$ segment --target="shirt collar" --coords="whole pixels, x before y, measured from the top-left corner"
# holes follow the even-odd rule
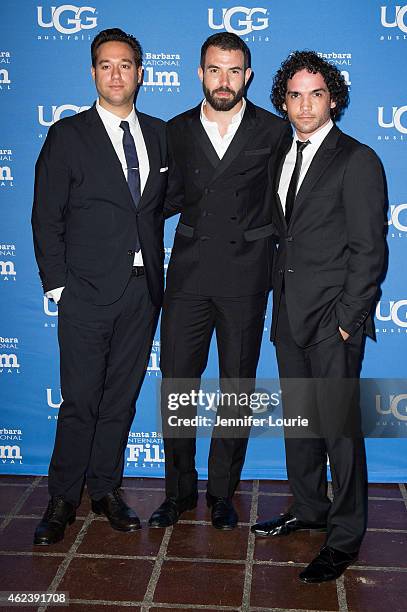
[[[322,143],[325,138],[334,125],[334,124],[331,118],[326,125],[321,128],[314,134],[309,138],[310,144],[318,148]],[[297,133],[295,132],[295,140],[299,140]]]
[[[96,107],[97,111],[103,122],[107,125],[112,128],[120,128],[121,121],[127,121],[131,125],[135,126],[138,122],[134,107],[126,118],[121,118],[107,110],[100,105],[99,98],[96,102]]]
[[[242,105],[239,111],[234,115],[233,116],[231,120],[231,124],[236,123],[240,123],[243,117],[246,107],[246,102],[245,98],[242,98]],[[204,107],[205,107],[207,103],[206,99],[204,99],[201,104],[200,117],[201,121],[208,124],[214,124],[217,122],[210,121],[206,116],[204,112]]]

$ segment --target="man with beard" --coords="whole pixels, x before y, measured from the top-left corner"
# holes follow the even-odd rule
[[[189,434],[168,427],[168,393],[164,392],[167,383],[179,391],[178,381],[183,378],[188,391],[197,389],[206,366],[211,338],[216,330],[222,391],[249,389],[247,381],[255,378],[264,324],[264,318],[270,284],[274,248],[269,200],[266,196],[268,163],[289,130],[287,122],[245,100],[244,92],[251,75],[249,48],[237,35],[224,32],[209,37],[202,46],[198,74],[203,86],[205,98],[198,106],[172,119],[168,124],[169,152],[169,181],[165,207],[166,217],[180,213],[171,259],[169,264],[161,327],[161,367],[163,378],[162,407],[166,476],[166,499],[150,518],[150,527],[166,527],[177,522],[181,513],[197,505],[197,472],[195,468],[195,431]],[[219,529],[233,529],[239,521],[231,500],[239,481],[246,451],[248,430],[229,430],[228,438],[215,426],[209,451],[207,501],[212,510],[212,525]],[[230,407],[219,406],[218,417],[231,413]],[[190,415],[196,408],[190,406]]]

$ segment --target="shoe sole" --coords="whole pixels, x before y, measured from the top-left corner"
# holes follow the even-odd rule
[[[57,543],[63,540],[65,535],[65,529],[62,535],[58,539],[54,539],[50,541],[44,538],[38,538],[34,537],[33,544],[37,546],[49,546]],[[67,522],[68,525],[72,525],[75,521],[76,519],[76,515],[72,516]]]
[[[307,528],[309,529],[297,529],[289,532],[283,533],[259,533],[255,531],[250,531],[257,537],[262,537],[266,538],[271,537],[285,537],[293,534],[297,532],[309,532],[316,533],[314,532],[321,533],[325,533],[327,532],[327,528],[319,528],[311,529]]]

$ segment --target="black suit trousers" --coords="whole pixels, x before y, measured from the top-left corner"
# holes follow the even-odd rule
[[[170,379],[176,379],[175,384],[184,388],[177,388],[178,392],[199,389],[201,377],[206,367],[212,335],[216,333],[219,362],[219,371],[222,392],[233,391],[243,393],[255,378],[264,326],[264,320],[268,294],[264,292],[255,295],[236,298],[208,297],[185,293],[167,291],[164,298],[161,328],[161,368],[164,384]],[[214,426],[208,461],[208,493],[218,497],[232,497],[239,482],[247,446],[249,431],[241,432],[235,438],[229,429],[225,439]],[[166,479],[166,495],[180,499],[195,494],[197,487],[197,474],[195,466],[196,437],[178,437],[175,431],[170,437],[164,435]],[[166,391],[162,396],[162,406],[163,426],[168,413],[168,395]],[[228,410],[222,407],[218,409],[218,416],[229,416]]]
[[[298,518],[308,522],[328,522],[327,545],[344,552],[353,553],[358,551],[366,529],[367,517],[367,473],[364,441],[360,431],[360,408],[358,399],[353,396],[352,406],[339,404],[344,398],[348,398],[346,390],[358,384],[365,339],[362,328],[345,342],[338,331],[335,335],[306,348],[299,347],[293,340],[288,318],[284,291],[279,305],[275,342],[280,379],[319,379],[310,382],[332,382],[337,392],[325,397],[325,401],[319,402],[320,420],[317,436],[297,438],[286,435],[285,443],[288,479],[295,500],[290,511]],[[345,435],[334,434],[329,426],[342,414],[351,413],[354,428]],[[329,458],[333,489],[333,502],[327,497],[327,457]],[[301,404],[297,408],[301,414]]]
[[[136,401],[145,373],[158,316],[158,308],[152,304],[147,287],[145,276],[132,276],[121,298],[112,304],[101,306],[85,302],[65,288],[59,304],[58,336],[60,348],[60,365],[62,402],[59,415],[54,449],[49,470],[49,495],[62,495],[66,501],[78,506],[86,475],[87,488],[92,499],[98,500],[121,484],[128,432],[134,417]]]

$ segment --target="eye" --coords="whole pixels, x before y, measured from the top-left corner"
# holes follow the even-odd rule
[[[217,73],[218,71],[218,69],[216,68],[209,68],[209,72],[213,74]]]
[[[289,96],[290,99],[295,99],[299,97],[299,94],[296,92],[292,93],[290,93]]]

